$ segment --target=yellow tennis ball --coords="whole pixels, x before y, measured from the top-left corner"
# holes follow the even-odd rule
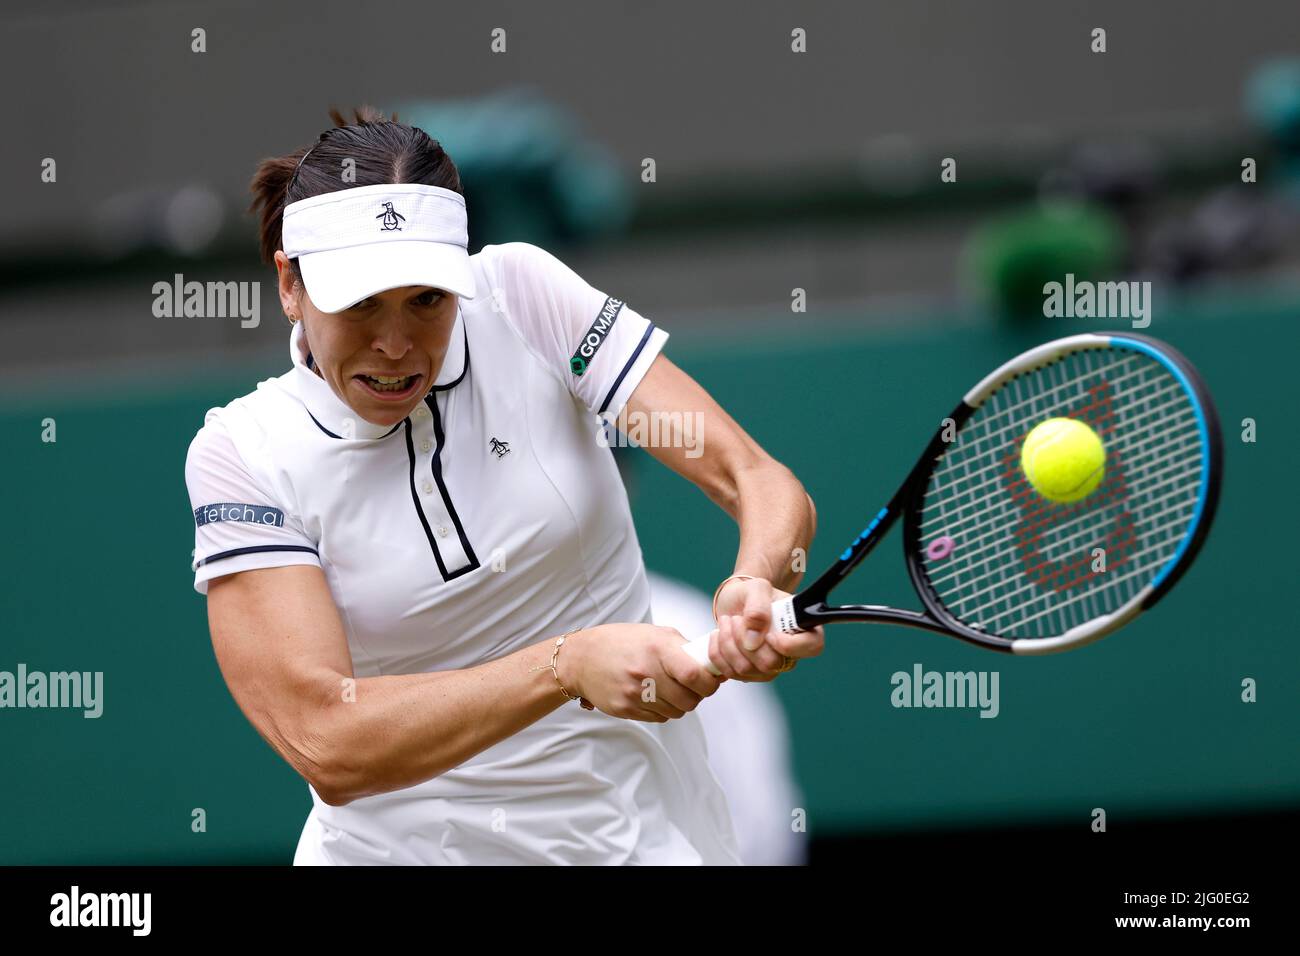
[[[1104,477],[1105,450],[1101,439],[1091,427],[1080,420],[1058,417],[1046,420],[1034,428],[1025,439],[1021,455],[1021,466],[1031,485],[1048,500],[1065,503],[1081,500],[1096,489]]]

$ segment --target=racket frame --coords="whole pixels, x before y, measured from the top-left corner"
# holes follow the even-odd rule
[[[1193,528],[1153,582],[1112,613],[1081,624],[1060,635],[1044,638],[1008,638],[969,626],[947,611],[930,584],[920,558],[921,523],[920,510],[931,476],[950,444],[943,436],[950,427],[945,420],[890,501],[818,579],[786,601],[779,602],[778,627],[791,632],[830,623],[855,622],[890,623],[948,635],[988,649],[1026,655],[1053,653],[1096,641],[1155,605],[1182,575],[1202,546],[1217,508],[1222,474],[1222,436],[1216,410],[1201,376],[1184,356],[1163,342],[1130,332],[1078,334],[1045,343],[1014,358],[981,380],[948,416],[959,429],[998,388],[1014,377],[1053,362],[1065,354],[1083,349],[1120,347],[1139,352],[1163,364],[1180,383],[1192,401],[1205,454],[1200,496],[1190,523]],[[830,605],[827,600],[831,590],[847,577],[902,516],[903,520],[903,552],[910,579],[925,611],[913,611],[878,605]]]

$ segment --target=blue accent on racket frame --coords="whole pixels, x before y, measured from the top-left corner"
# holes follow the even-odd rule
[[[1183,537],[1174,555],[1152,582],[1152,588],[1158,588],[1166,577],[1180,562],[1202,518],[1210,481],[1210,445],[1207,425],[1202,406],[1195,391],[1182,370],[1158,350],[1143,342],[1124,338],[1120,336],[1110,336],[1111,343],[1115,346],[1142,353],[1156,360],[1173,374],[1190,399],[1195,415],[1203,451],[1202,480],[1196,506],[1188,531]]]
[[[888,513],[888,508],[882,508],[869,524],[850,545],[840,554],[840,560],[848,560],[852,555],[854,549],[861,543],[871,537],[874,531],[885,517]]]

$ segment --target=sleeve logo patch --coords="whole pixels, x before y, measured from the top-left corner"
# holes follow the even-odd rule
[[[588,368],[596,353],[606,339],[624,304],[623,300],[607,297],[602,309],[582,340],[570,361],[570,370],[576,376],[582,376]]]
[[[196,527],[222,522],[234,522],[249,523],[269,527],[283,527],[285,519],[283,511],[273,507],[236,503],[215,503],[202,506],[194,511]]]

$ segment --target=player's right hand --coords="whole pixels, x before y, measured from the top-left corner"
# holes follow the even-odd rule
[[[795,634],[786,634],[774,628],[771,605],[775,599],[792,597],[790,593],[773,587],[770,582],[760,578],[740,579],[734,578],[724,583],[716,602],[718,628],[710,634],[709,657],[723,675],[748,682],[768,682],[793,666],[789,661],[820,655],[824,648],[824,630],[819,627]]]
[[[660,723],[680,717],[695,709],[703,698],[713,695],[724,678],[715,676],[680,651],[684,638],[676,629],[646,624],[628,623],[603,625],[574,632],[567,639],[555,665],[561,682],[570,693],[583,697],[602,712],[614,717]]]

